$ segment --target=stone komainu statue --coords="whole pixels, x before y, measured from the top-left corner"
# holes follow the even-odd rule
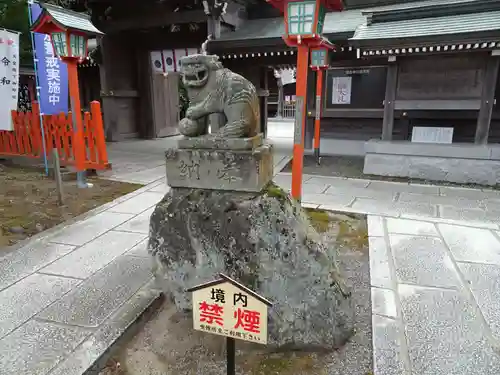
[[[208,115],[218,113],[224,114],[227,121],[225,125],[220,128],[217,134],[222,137],[231,138],[253,137],[258,134],[260,125],[260,113],[259,102],[256,90],[253,84],[243,77],[223,67],[216,55],[192,55],[181,58],[180,62],[183,82],[188,94],[190,105],[186,112],[186,117],[179,122],[179,133],[189,137],[198,137],[208,133]]]

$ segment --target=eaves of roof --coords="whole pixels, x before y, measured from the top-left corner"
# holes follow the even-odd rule
[[[404,44],[408,44],[412,42],[421,41],[433,42],[434,41],[464,41],[477,38],[488,39],[500,39],[500,10],[484,12],[437,17],[433,17],[418,19],[406,19],[401,21],[387,22],[381,22],[370,24],[363,24],[358,27],[353,37],[349,41],[351,45],[359,47]]]
[[[62,26],[66,28],[70,28],[83,31],[91,34],[98,35],[103,33],[94,26],[91,21],[89,16],[87,14],[75,12],[61,7],[49,4],[43,3],[42,8],[57,22]]]
[[[352,9],[341,12],[335,12],[327,13],[324,25],[324,35],[335,44],[344,41],[358,43],[362,40],[368,40],[381,32],[391,38],[406,38],[411,37],[412,28],[416,27],[415,37],[424,32],[427,25],[433,25],[437,30],[439,26],[431,19],[412,19],[404,21],[410,23],[399,28],[387,22],[367,26],[367,18],[372,14],[385,15],[393,12],[398,14],[413,11],[419,12],[437,7],[444,8],[462,7],[466,4],[470,6],[485,4],[482,0],[425,0],[412,2],[359,9]],[[210,42],[210,51],[218,51],[242,47],[267,47],[284,45],[282,38],[284,31],[284,22],[283,17],[277,18],[248,20],[237,30],[223,32],[220,38]],[[466,22],[465,26],[471,28],[471,32],[481,31],[481,26],[476,27],[472,24]],[[394,27],[393,33],[385,30],[386,26]],[[479,20],[483,27],[489,21]],[[459,16],[467,18],[471,14]],[[449,34],[445,28],[443,34]],[[494,23],[490,15],[489,20]],[[401,35],[396,35],[399,30]],[[421,22],[425,26],[420,26]]]

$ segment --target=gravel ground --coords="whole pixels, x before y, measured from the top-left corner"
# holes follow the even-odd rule
[[[439,182],[412,178],[398,177],[392,177],[363,174],[364,161],[364,157],[356,156],[325,156],[321,157],[321,164],[317,165],[315,157],[311,155],[304,155],[304,166],[303,173],[305,174],[326,176],[341,177],[375,180],[398,182],[409,183],[407,182],[433,185],[438,184],[444,186],[450,186],[474,188],[486,188],[500,190],[500,186],[484,186],[476,184],[462,184],[447,182]],[[291,160],[281,172],[292,172],[292,162]]]
[[[353,302],[356,307],[355,333],[345,346],[338,351],[326,353],[297,352],[289,353],[272,353],[258,346],[237,341],[237,375],[372,375],[372,365],[371,307],[369,265],[366,221],[364,216],[355,217],[312,210],[310,214],[313,224],[331,246],[337,248],[340,267],[344,274],[347,284],[353,288]],[[138,328],[136,336],[112,349],[115,354],[100,375],[216,375],[225,374],[225,342],[223,338],[194,331],[189,314],[177,312],[172,303],[165,302],[153,317]]]

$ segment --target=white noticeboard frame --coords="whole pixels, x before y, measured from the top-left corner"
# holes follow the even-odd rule
[[[11,111],[17,109],[18,102],[19,68],[19,34],[0,29],[0,130],[5,130],[9,131],[13,130]]]
[[[193,317],[193,328],[196,330],[223,336],[234,339],[252,342],[260,344],[267,344],[268,307],[272,306],[271,302],[225,275],[221,274],[220,279],[196,286],[187,291],[192,293]]]
[[[453,139],[453,127],[420,127],[416,126],[412,128],[412,135],[411,142],[418,143],[424,143],[447,144],[451,144]]]
[[[332,105],[347,105],[351,104],[352,82],[352,77],[332,77]]]

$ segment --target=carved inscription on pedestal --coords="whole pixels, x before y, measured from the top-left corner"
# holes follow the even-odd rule
[[[223,167],[217,169],[216,175],[218,179],[222,180],[228,183],[230,183],[243,180],[240,174],[240,169],[235,159],[234,154],[228,154],[224,161]]]
[[[179,176],[184,179],[195,179],[200,180],[200,166],[199,162],[192,160],[188,162],[184,161],[186,160],[181,160],[178,167],[179,169]]]
[[[259,191],[272,177],[273,162],[270,145],[264,145],[252,150],[243,150],[239,151],[223,150],[183,149],[169,150],[166,154],[167,181],[170,186],[177,187],[243,191]]]

